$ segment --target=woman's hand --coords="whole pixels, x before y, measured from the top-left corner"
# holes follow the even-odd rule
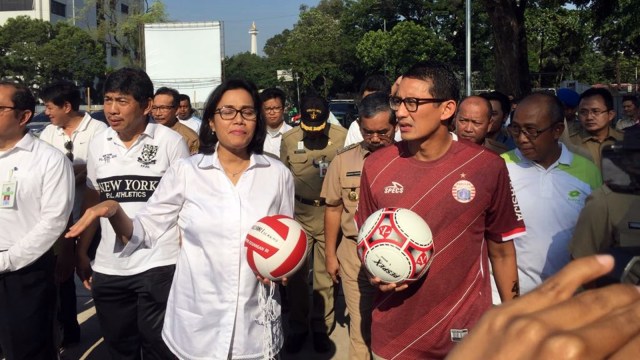
[[[77,237],[91,224],[97,219],[101,217],[106,218],[110,218],[115,214],[119,207],[118,201],[110,200],[106,200],[86,210],[82,217],[73,225],[65,235],[66,238],[72,238]]]

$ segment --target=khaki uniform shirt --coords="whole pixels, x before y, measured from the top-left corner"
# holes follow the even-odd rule
[[[580,214],[570,245],[570,251],[573,257],[577,258],[605,252],[612,247],[625,246],[640,246],[640,196],[628,194],[615,193],[605,185],[592,192],[586,201],[585,205]]]
[[[357,207],[360,193],[360,183],[361,173],[365,158],[370,152],[361,145],[361,143],[356,143],[341,149],[337,154],[329,168],[323,184],[322,191],[320,196],[325,199],[327,204],[334,206],[343,205],[343,210],[341,216],[341,227],[344,237],[356,241],[358,233],[354,219],[355,212]]]
[[[198,134],[191,129],[178,121],[170,128],[179,133],[183,138],[187,144],[189,151],[191,155],[198,153],[199,147],[199,138]]]
[[[324,177],[330,163],[334,158],[338,150],[343,147],[347,132],[344,128],[327,124],[328,128],[325,133],[328,137],[327,145],[323,149],[312,150],[307,148],[303,140],[304,132],[300,127],[296,127],[283,135],[280,151],[280,159],[290,170],[293,174],[296,200],[295,205],[296,218],[310,235],[314,236],[324,234],[324,206],[318,206],[303,204],[300,200],[321,203],[320,194]]]
[[[613,128],[609,128],[609,133],[606,139],[601,142],[589,134],[586,130],[582,129],[579,131],[570,135],[569,140],[575,145],[586,149],[589,153],[591,158],[601,171],[601,152],[603,147],[614,143],[623,139],[623,133]]]
[[[482,146],[488,149],[497,154],[501,154],[506,152],[510,150],[508,146],[503,143],[500,142],[490,138],[485,138],[484,142]]]

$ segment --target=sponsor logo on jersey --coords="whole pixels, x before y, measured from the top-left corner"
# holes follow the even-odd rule
[[[581,202],[581,192],[578,190],[573,190],[568,192],[568,197],[567,199],[572,202]]]
[[[453,185],[452,190],[452,194],[455,200],[461,203],[469,203],[475,198],[476,194],[476,189],[474,185],[470,181],[466,180],[459,180]]]
[[[137,161],[146,167],[148,167],[148,166],[156,163],[156,158],[158,147],[157,145],[145,144],[143,144],[143,148],[140,157],[138,157]]]
[[[523,219],[522,213],[517,199],[515,191],[511,183],[511,181],[509,184],[510,188],[512,201],[514,209],[515,214],[518,221],[522,221]]]
[[[403,193],[404,188],[403,185],[394,181],[392,181],[392,185],[384,187],[384,193],[387,194],[399,194]]]

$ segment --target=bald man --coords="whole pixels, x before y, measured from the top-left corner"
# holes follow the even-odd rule
[[[496,153],[500,154],[505,152],[509,149],[503,144],[487,137],[487,135],[493,124],[491,103],[485,98],[478,96],[469,96],[461,101],[455,119],[455,131],[457,136],[462,139],[468,140],[477,144],[483,146]]]

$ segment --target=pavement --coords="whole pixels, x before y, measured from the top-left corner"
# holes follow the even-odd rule
[[[61,360],[110,360],[104,341],[102,337],[96,314],[94,305],[89,291],[84,288],[76,276],[76,287],[78,314],[78,321],[81,327],[81,341],[63,350],[61,354]],[[348,322],[345,309],[344,298],[341,292],[336,296],[336,326],[330,337],[335,346],[330,352],[323,354],[314,353],[312,342],[312,337],[308,335],[305,345],[300,353],[293,355],[285,353],[284,348],[281,358],[283,360],[305,359],[306,360],[344,360],[348,359],[349,339],[347,326]],[[286,313],[285,316],[284,314],[286,324]]]

